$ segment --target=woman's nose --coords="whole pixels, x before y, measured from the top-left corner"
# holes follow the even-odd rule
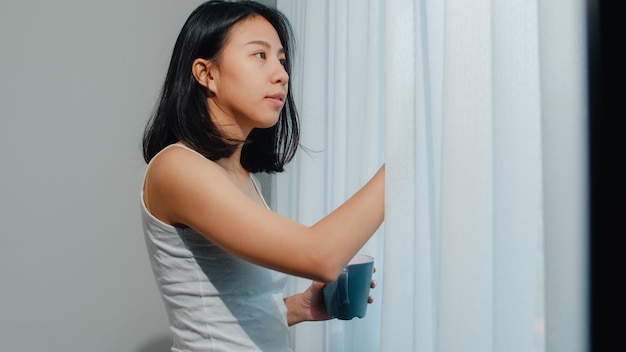
[[[272,82],[275,83],[279,83],[283,85],[284,85],[288,84],[289,76],[285,69],[284,65],[279,61],[278,61],[276,66],[277,66],[273,74],[272,78]]]

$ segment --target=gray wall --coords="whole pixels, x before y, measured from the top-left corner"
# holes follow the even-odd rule
[[[144,245],[139,215],[139,195],[145,166],[140,155],[140,138],[145,123],[154,106],[176,35],[189,13],[203,1],[139,0],[67,0],[55,1],[33,0],[2,0],[0,7],[0,351],[161,352],[170,350],[166,316],[151,273]]]

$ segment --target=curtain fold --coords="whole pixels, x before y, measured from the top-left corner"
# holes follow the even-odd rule
[[[583,40],[582,1],[559,0],[551,5],[521,0],[493,1],[489,0],[299,1],[278,0],[277,7],[288,15],[294,26],[299,44],[294,87],[301,114],[305,152],[301,152],[285,174],[276,177],[276,210],[310,225],[344,201],[386,161],[386,211],[384,227],[362,250],[376,258],[378,288],[372,292],[377,302],[368,308],[366,319],[306,324],[293,328],[293,345],[296,351],[414,351],[418,352],[497,351],[584,351],[584,323],[569,322],[584,319],[583,257],[579,255],[585,228],[581,161],[584,145],[579,137],[584,128],[584,69],[580,60]],[[567,152],[548,136],[561,136],[556,125],[572,134],[563,133]],[[572,332],[578,337],[560,343],[550,338],[551,330],[559,341]],[[293,289],[305,289],[309,282],[298,280]],[[559,320],[557,315],[569,312],[568,321]],[[548,279],[564,285],[547,284]],[[561,263],[571,263],[568,271]],[[572,294],[573,299],[558,300]]]

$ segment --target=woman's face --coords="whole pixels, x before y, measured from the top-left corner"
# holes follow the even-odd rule
[[[254,128],[265,128],[273,126],[278,120],[279,114],[284,105],[287,91],[289,77],[284,67],[285,53],[276,30],[267,20],[260,16],[254,16],[239,22],[232,27],[218,60],[210,72],[211,80],[209,84],[209,89],[213,94],[208,100],[210,114],[217,124],[222,127],[229,136],[238,137],[244,137]]]

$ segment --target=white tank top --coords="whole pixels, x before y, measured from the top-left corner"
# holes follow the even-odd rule
[[[289,332],[287,324],[287,309],[283,300],[288,277],[284,274],[247,262],[226,252],[192,229],[175,227],[162,222],[150,214],[144,202],[142,192],[141,203],[143,228],[149,257],[155,278],[168,314],[170,328],[173,334],[172,352],[217,352],[262,351],[283,352],[292,351],[289,347]],[[262,199],[257,185],[253,178],[254,185]]]

